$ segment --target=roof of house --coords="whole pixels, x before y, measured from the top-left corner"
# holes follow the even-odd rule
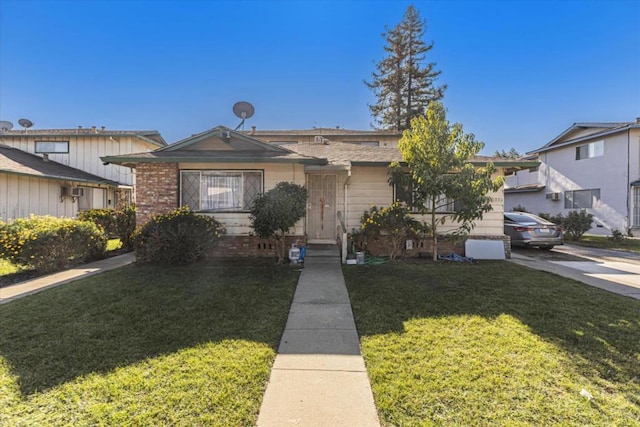
[[[352,136],[394,136],[401,137],[402,133],[389,130],[355,130],[339,128],[324,128],[320,127],[316,128],[299,130],[259,130],[243,131],[245,134],[257,137],[266,136],[319,136],[329,137]]]
[[[635,122],[587,122],[575,123],[551,141],[540,148],[529,153],[539,153],[597,138],[606,136],[636,128],[640,128],[640,119]],[[594,131],[586,135],[582,135],[578,137],[566,140],[564,139],[575,131],[592,129]]]
[[[160,148],[151,152],[135,153],[123,155],[100,157],[105,162],[133,166],[137,163],[153,163],[172,162],[193,163],[208,162],[212,161],[224,163],[256,162],[271,163],[296,163],[320,165],[325,165],[328,161],[325,159],[302,155],[288,149],[270,144],[241,132],[237,132],[223,126],[219,126],[214,128],[191,136],[168,146]]]
[[[1,132],[0,136],[13,136],[22,137],[26,136],[49,137],[66,137],[89,136],[98,135],[108,137],[131,136],[144,140],[158,146],[165,146],[168,144],[157,130],[114,130],[103,128],[83,128],[79,127],[75,129],[37,129],[9,130]]]
[[[2,144],[0,144],[0,173],[5,173],[43,178],[70,181],[118,186],[118,183],[86,172],[81,170],[52,161],[46,160],[42,157]]]
[[[345,169],[352,165],[361,166],[386,166],[395,161],[402,162],[401,152],[395,147],[377,147],[326,140],[319,142],[300,143],[283,146],[273,145],[245,132],[237,132],[223,126],[219,126],[191,136],[175,143],[150,152],[100,157],[105,162],[133,166],[137,163],[176,162],[189,163],[216,162],[227,163],[250,162],[279,163],[296,163]],[[540,162],[520,159],[504,159],[485,156],[476,156],[469,162],[480,167],[490,162],[499,167],[512,168],[537,166]]]

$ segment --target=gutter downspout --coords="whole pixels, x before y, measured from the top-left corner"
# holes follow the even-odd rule
[[[631,198],[631,188],[630,183],[631,185],[630,168],[631,161],[630,152],[630,144],[631,128],[629,128],[627,132],[627,147],[628,151],[627,160],[627,186],[626,190],[627,194],[627,218],[626,216],[627,222],[627,227],[626,234],[630,234],[632,225],[631,222],[632,215]]]
[[[350,181],[352,172],[351,169],[351,163],[347,170],[347,179],[345,180],[344,187],[343,197],[344,197],[343,205],[344,209],[344,216],[345,228],[343,231],[341,258],[342,264],[346,264],[347,250],[348,243],[347,238],[348,234],[348,230],[346,230],[347,225],[347,221],[348,203],[348,188]]]

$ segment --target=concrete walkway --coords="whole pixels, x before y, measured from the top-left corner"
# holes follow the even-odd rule
[[[0,288],[0,304],[6,303],[15,299],[36,293],[49,288],[68,283],[75,280],[88,277],[99,273],[121,267],[136,261],[134,253],[127,253],[125,254],[108,258],[68,270],[55,273],[12,285]]]
[[[352,426],[363,427],[380,425],[373,399],[371,388],[359,346],[359,341],[348,295],[341,268],[337,247],[310,246],[307,251],[304,268],[299,280],[289,315],[262,404],[257,425],[261,427],[288,426]]]
[[[640,300],[640,265],[622,260],[598,259],[591,259],[583,261],[552,261],[536,259],[512,252],[511,262],[531,268],[549,272],[581,282],[588,285]]]

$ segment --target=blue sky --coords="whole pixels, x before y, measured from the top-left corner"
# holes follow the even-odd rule
[[[632,121],[640,115],[640,0],[578,1],[444,1],[116,1],[0,0],[0,120],[32,119],[36,128],[71,128],[96,125],[114,129],[158,129],[169,143],[221,124],[232,128],[240,123],[231,110],[235,101],[250,101],[255,107],[255,116],[246,122],[261,129],[308,129],[314,127],[372,128],[368,106],[375,98],[362,81],[371,77],[376,62],[384,57],[382,31],[398,23],[409,4],[413,3],[427,22],[426,40],[436,43],[428,56],[442,72],[438,82],[449,84],[443,101],[450,121],[462,123],[465,131],[486,143],[484,154],[513,147],[524,153],[541,146],[578,121]]]

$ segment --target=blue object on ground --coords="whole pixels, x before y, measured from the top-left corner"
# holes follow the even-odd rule
[[[306,253],[306,247],[304,246],[303,245],[300,249],[299,258],[299,262],[304,262],[304,260]]]
[[[451,254],[444,255],[440,255],[437,257],[441,260],[445,260],[459,262],[473,262],[473,258],[471,257],[467,257],[461,256],[455,253],[451,253]]]

